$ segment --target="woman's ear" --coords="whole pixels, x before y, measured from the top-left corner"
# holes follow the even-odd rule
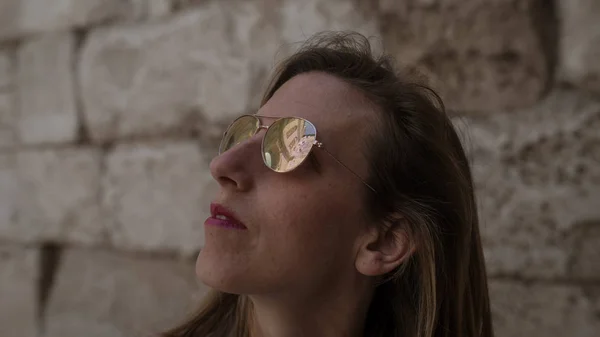
[[[364,275],[371,276],[377,276],[384,275],[394,270],[403,262],[407,260],[415,251],[415,244],[414,239],[410,234],[408,223],[404,217],[400,216],[392,223],[385,223],[384,226],[371,226],[360,239],[358,250],[356,257],[355,264],[357,271]]]

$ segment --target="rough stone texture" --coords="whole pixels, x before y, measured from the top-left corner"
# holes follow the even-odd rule
[[[35,249],[31,249],[9,244],[0,243],[0,335],[4,337],[22,337],[37,336],[38,330],[38,323],[37,312],[38,308],[37,299],[37,286],[38,276],[39,252]]]
[[[16,115],[14,109],[14,79],[13,56],[12,50],[8,48],[0,49],[0,149],[14,146],[15,140],[15,135]]]
[[[158,17],[164,16],[171,12],[171,8],[172,6],[171,1],[167,0],[146,0],[145,2],[147,17],[153,18]]]
[[[252,66],[252,60],[262,55],[272,57],[266,36],[257,37],[256,33],[270,30],[267,24],[261,22],[261,9],[253,2],[236,3],[211,1],[163,22],[127,27],[117,27],[94,31],[85,45],[80,67],[86,122],[94,139],[101,140],[138,135],[161,134],[198,128],[205,121],[228,120],[232,117],[246,111],[249,107],[255,77],[264,73],[263,66]]]
[[[600,328],[600,321],[598,317],[600,306],[600,288],[585,289],[577,286],[547,285],[531,285],[502,281],[493,281],[491,285],[491,299],[494,322],[495,335],[501,337],[544,336],[596,337]]]
[[[600,19],[600,3],[596,0],[561,0],[557,1],[558,13],[561,22],[560,57],[560,72],[562,79],[573,83],[582,88],[600,93],[600,64],[598,61],[600,58]]]
[[[47,306],[44,337],[74,337],[78,336],[101,337],[109,337],[152,336],[163,329],[172,327],[182,319],[194,306],[203,289],[195,280],[193,263],[178,262],[160,258],[136,258],[104,251],[94,251],[70,249],[64,253]]]
[[[0,4],[0,39],[12,39],[36,33],[51,31],[56,31],[96,24],[124,17],[131,11],[131,3],[127,0],[2,0]]]
[[[312,0],[304,1],[284,0],[281,5],[281,14],[282,36],[284,43],[288,44],[293,47],[295,44],[300,43],[317,32],[328,30],[354,30],[370,37],[379,35],[379,30],[377,18],[373,13],[364,13],[357,10],[356,1],[348,0]]]
[[[12,86],[13,82],[13,68],[12,53],[10,49],[6,48],[4,49],[0,49],[0,91],[6,90],[8,87]]]
[[[11,153],[6,153],[0,152],[0,238],[2,232],[6,232],[16,221],[17,207],[15,196],[18,190],[16,171],[16,162],[15,155]]]
[[[14,102],[14,95],[11,93],[0,92],[0,149],[12,147],[16,143],[15,136],[15,127],[16,123],[15,119]]]
[[[534,104],[542,94],[548,79],[548,56],[537,34],[533,14],[542,11],[535,5],[540,2],[533,0],[467,1],[400,1],[380,0],[381,30],[387,50],[405,65],[418,68],[430,77],[432,87],[438,89],[448,108],[452,110],[489,112],[526,107]]]
[[[573,278],[586,280],[589,279],[600,279],[600,218],[595,221],[586,221],[579,223],[575,226],[576,231],[570,236],[572,249],[571,259],[569,262],[569,276]]]
[[[171,13],[172,7],[173,7],[172,0],[131,0],[132,2],[133,12],[132,16],[138,19],[154,19],[163,17]]]
[[[40,240],[64,241],[91,244],[100,242],[106,238],[103,217],[100,212],[100,152],[95,149],[77,148],[79,149],[54,149],[21,151],[16,156],[16,173],[12,174],[18,178],[6,183],[17,191],[10,195],[11,203],[16,203],[16,211],[11,221],[0,226],[0,236],[13,240],[29,242]]]
[[[74,36],[68,33],[56,33],[34,38],[26,42],[18,52],[18,105],[20,109],[18,130],[19,141],[26,144],[67,142],[75,140],[78,128],[74,88],[73,62],[74,58]]]
[[[104,203],[108,213],[114,215],[109,228],[112,241],[117,246],[135,250],[177,250],[186,255],[195,253],[203,244],[203,223],[209,215],[209,205],[215,195],[216,184],[207,172],[208,164],[202,157],[198,145],[193,142],[174,142],[168,143],[119,145],[107,158],[107,174],[103,183],[105,194]]]
[[[483,239],[490,272],[494,274],[515,274],[531,277],[549,277],[566,276],[574,242],[564,239],[576,231],[576,223],[590,219],[600,219],[600,114],[600,102],[587,96],[568,91],[556,91],[531,110],[496,115],[487,119],[466,120],[466,129],[471,135],[471,155],[474,159],[474,173],[480,205]]]
[[[468,144],[476,183],[484,247],[491,279],[497,337],[542,335],[597,336],[600,309],[600,95],[598,56],[600,11],[596,0],[484,0],[305,0],[0,0],[0,242],[27,243],[29,247],[0,248],[10,253],[9,263],[0,262],[0,288],[0,335],[36,336],[35,314],[41,315],[48,336],[145,336],[180,319],[194,289],[192,262],[181,264],[155,255],[164,252],[193,256],[203,243],[203,223],[217,185],[209,176],[208,159],[213,155],[225,123],[238,114],[255,111],[273,65],[294,50],[303,39],[320,30],[356,30],[370,36],[375,50],[386,49],[410,69],[417,68],[429,75],[453,114]],[[48,257],[47,243],[57,244],[67,252],[57,271]],[[113,251],[88,251],[90,244]],[[35,297],[35,281],[39,276],[41,292]],[[5,332],[7,326],[25,330]]]

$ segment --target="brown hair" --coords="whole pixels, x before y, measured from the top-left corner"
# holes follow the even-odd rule
[[[378,191],[374,193],[365,187],[364,196],[370,218],[376,223],[393,223],[395,214],[402,214],[407,220],[407,228],[417,248],[411,257],[377,286],[367,314],[364,336],[389,337],[493,336],[485,267],[479,232],[473,185],[469,164],[461,143],[438,95],[427,87],[408,80],[394,69],[392,61],[389,57],[373,55],[369,41],[359,33],[318,33],[279,66],[263,99],[263,104],[287,81],[299,74],[317,71],[331,74],[362,90],[377,109],[379,121],[368,140],[368,152],[364,153],[370,165],[367,182]],[[164,337],[227,336],[247,337],[250,333],[251,307],[247,296],[214,292],[206,298],[203,308],[187,322],[163,335]]]

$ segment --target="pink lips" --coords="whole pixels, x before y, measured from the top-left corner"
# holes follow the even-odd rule
[[[242,222],[238,220],[232,212],[223,206],[217,203],[211,203],[210,207],[211,215],[205,222],[205,225],[209,225],[221,227],[226,228],[235,229],[246,230],[247,228]]]

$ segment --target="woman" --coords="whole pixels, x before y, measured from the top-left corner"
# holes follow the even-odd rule
[[[368,40],[357,34],[337,33],[316,35],[278,68],[257,114],[240,117],[233,122],[223,137],[219,155],[211,162],[210,171],[220,186],[220,193],[211,206],[211,216],[205,223],[206,243],[197,259],[196,272],[199,279],[214,290],[196,315],[162,336],[246,336],[277,337],[300,336],[492,336],[492,330],[485,270],[470,170],[463,148],[438,96],[427,88],[407,81],[393,70],[390,59],[372,56]]]

